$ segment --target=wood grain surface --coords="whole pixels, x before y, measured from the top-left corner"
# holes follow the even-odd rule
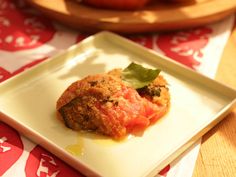
[[[187,28],[202,25],[219,20],[235,12],[236,10],[236,0],[194,0],[184,1],[184,3],[178,3],[154,0],[148,5],[141,9],[133,11],[119,11],[95,8],[78,3],[74,0],[55,0],[51,1],[45,0],[27,0],[30,4],[41,11],[50,18],[77,29],[91,33],[103,30],[107,30],[119,33],[135,33],[173,30]]]
[[[203,137],[200,151],[195,168],[193,175],[193,177],[236,177],[236,107],[228,116],[209,132]],[[227,43],[217,72],[216,79],[221,82],[230,86],[236,89],[236,24],[232,33]]]

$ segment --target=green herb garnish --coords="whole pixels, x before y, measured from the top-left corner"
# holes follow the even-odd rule
[[[129,66],[122,71],[121,77],[124,82],[129,86],[130,86],[136,89],[142,88],[150,84],[159,74],[161,70],[159,69],[151,69],[145,68],[142,66],[132,62]]]

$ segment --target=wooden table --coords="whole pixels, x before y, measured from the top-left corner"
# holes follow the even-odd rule
[[[198,157],[193,175],[193,177],[236,177],[236,109],[235,107],[231,114],[230,114],[222,121],[215,127],[210,131],[203,137],[200,151]],[[223,54],[216,76],[216,80],[226,84],[236,89],[236,20],[234,29],[228,41]]]

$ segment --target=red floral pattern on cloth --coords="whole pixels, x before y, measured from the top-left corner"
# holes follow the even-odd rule
[[[84,177],[79,172],[75,170],[71,167],[66,164],[55,156],[39,146],[35,146],[35,148],[31,151],[26,163],[25,169],[26,177],[67,177],[65,176],[72,177]]]
[[[158,35],[148,35],[144,37],[142,36],[130,37],[130,39],[137,43],[138,43],[146,47],[154,50],[158,48],[160,51],[164,52],[164,55],[181,63],[193,69],[194,69],[201,64],[201,58],[205,57],[204,56],[202,49],[203,50],[209,42],[209,37],[211,33],[212,35],[213,30],[207,27],[200,27],[194,29],[176,32],[161,34],[157,36]]]
[[[48,41],[51,40],[55,32],[55,30],[51,22],[42,16],[36,13],[27,12],[18,10],[14,3],[10,1],[2,1],[2,3],[0,6],[0,50],[12,51],[16,51],[25,49],[29,49],[41,46]]]
[[[4,123],[0,121],[0,176],[2,176],[15,162],[19,159],[23,152],[23,144],[21,140],[20,136],[16,130],[15,132],[15,130]]]
[[[165,53],[165,55],[189,67],[193,69],[194,69],[201,64],[201,60],[199,59],[203,58],[203,54],[202,50],[208,44],[209,40],[209,35],[213,32],[212,29],[205,27],[201,27],[203,28],[198,28],[186,31],[184,31],[160,35],[156,42],[158,47]]]

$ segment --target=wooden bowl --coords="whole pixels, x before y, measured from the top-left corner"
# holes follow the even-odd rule
[[[187,3],[166,3],[158,0],[154,0],[141,9],[125,11],[95,8],[75,1],[76,0],[55,0],[51,1],[45,0],[27,0],[30,4],[52,19],[79,30],[89,33],[93,33],[104,30],[120,33],[138,33],[175,30],[186,28],[190,28],[214,22],[222,19],[231,14],[235,13],[236,9],[236,0],[196,0],[196,2],[191,4]]]

